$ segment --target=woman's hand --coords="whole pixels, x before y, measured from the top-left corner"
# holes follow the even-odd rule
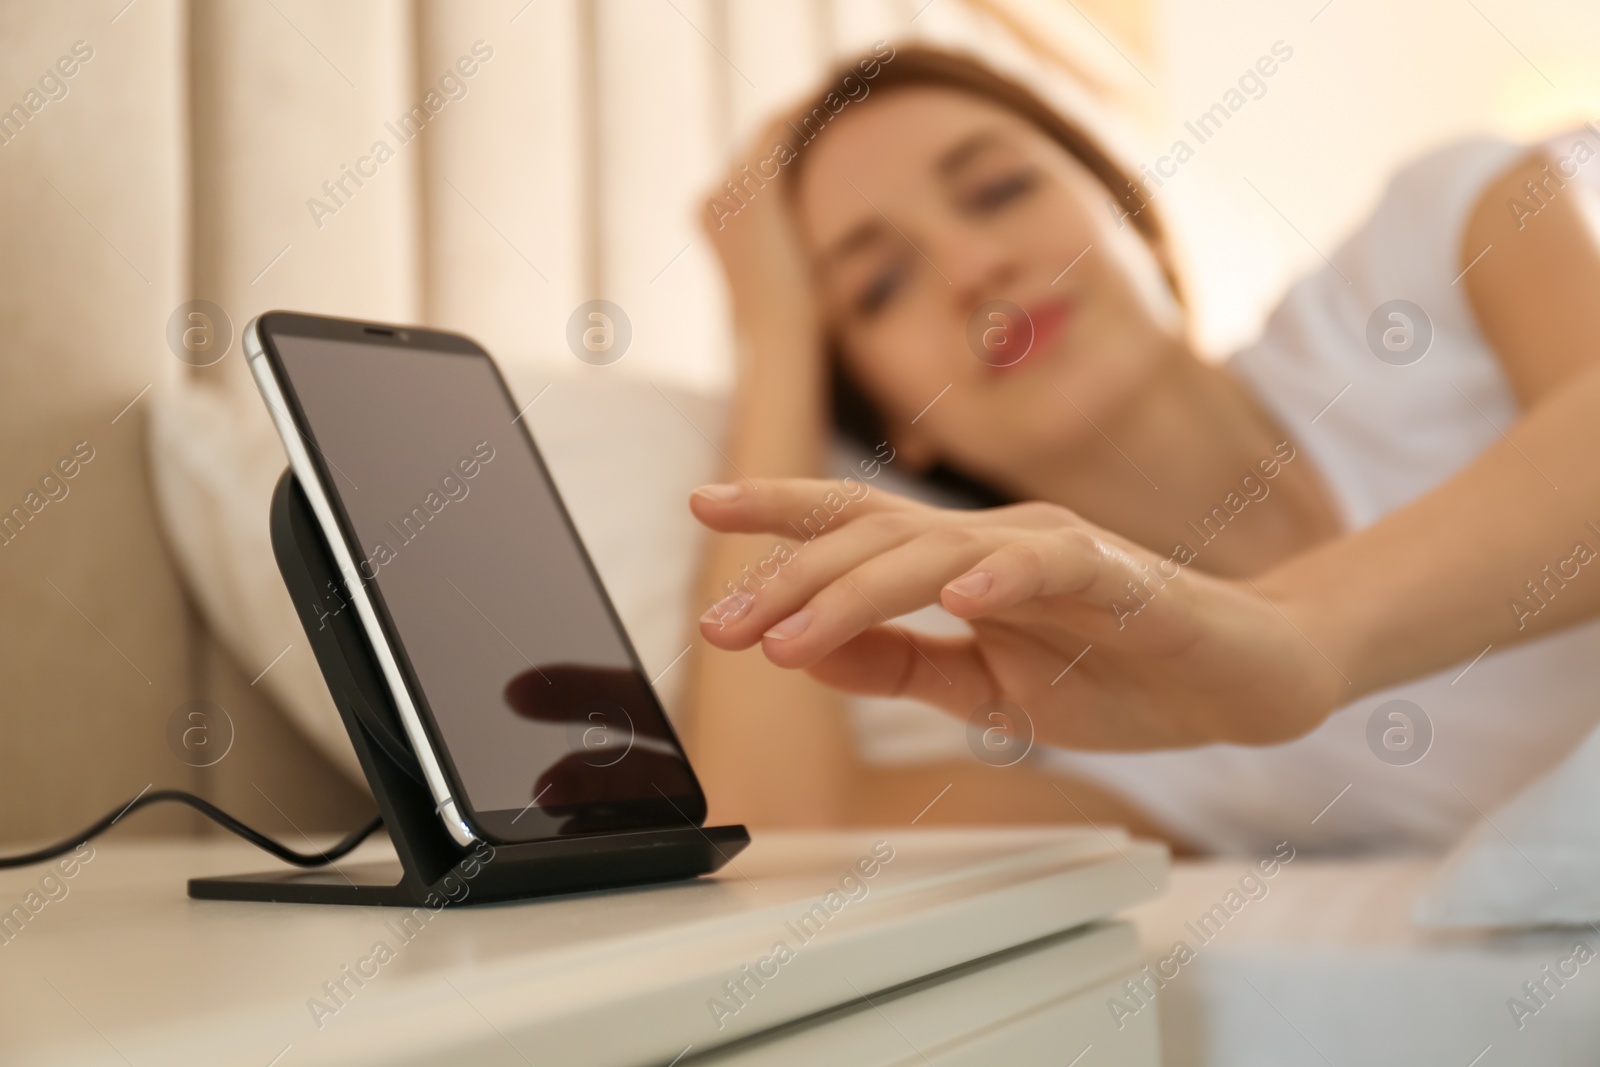
[[[981,511],[952,511],[926,506],[854,483],[785,479],[699,489],[690,500],[697,519],[718,531],[765,532],[789,538],[824,527],[825,533],[751,565],[741,593],[721,601],[701,619],[701,633],[715,646],[734,651],[760,643],[768,660],[849,692],[917,698],[966,719],[989,701],[1007,700],[1025,711],[1040,741],[1085,749],[1138,749],[1191,746],[1211,742],[1258,744],[1289,740],[1314,728],[1331,710],[1353,697],[1349,683],[1254,585],[1199,574],[1089,524],[1064,508],[1034,503]],[[889,621],[933,602],[971,624],[972,637],[950,638],[909,634]]]
[[[701,224],[723,267],[732,300],[737,332],[746,336],[819,335],[818,314],[809,267],[786,202],[785,175],[775,148],[790,139],[787,124],[774,120],[730,166],[725,183],[709,189]]]

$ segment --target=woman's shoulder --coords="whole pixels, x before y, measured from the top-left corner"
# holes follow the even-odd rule
[[[1443,201],[1464,201],[1468,207],[1481,189],[1495,176],[1528,151],[1530,144],[1485,133],[1455,138],[1421,151],[1396,168],[1387,184],[1384,199],[1423,197],[1430,205],[1443,206]]]
[[[1334,263],[1347,274],[1350,285],[1417,300],[1441,297],[1453,287],[1461,272],[1461,242],[1474,209],[1489,184],[1531,150],[1524,144],[1488,135],[1450,141],[1411,159],[1393,174],[1372,211],[1334,256]]]
[[[1490,441],[1495,432],[1482,413],[1503,423],[1514,416],[1514,401],[1493,355],[1474,320],[1461,279],[1463,235],[1485,190],[1530,147],[1490,136],[1452,141],[1420,154],[1394,172],[1372,209],[1325,265],[1293,286],[1271,316],[1260,339],[1236,354],[1229,366],[1286,427],[1295,427],[1301,444],[1334,489],[1351,528],[1363,526],[1448,477]]]

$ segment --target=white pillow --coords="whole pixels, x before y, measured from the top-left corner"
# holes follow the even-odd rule
[[[298,728],[356,782],[365,780],[276,567],[270,543],[269,508],[272,490],[287,461],[261,401],[249,406],[220,388],[186,383],[153,396],[149,442],[153,484],[160,517],[181,573],[214,635],[256,685],[267,690]]]
[[[1598,728],[1564,761],[1487,818],[1460,842],[1415,905],[1414,918],[1419,925],[1439,927],[1518,927],[1600,923],[1600,732]]]

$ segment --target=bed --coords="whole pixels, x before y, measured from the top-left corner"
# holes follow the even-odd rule
[[[1423,930],[1412,922],[1413,902],[1440,870],[1438,858],[1391,858],[1336,861],[1300,858],[1282,869],[1265,896],[1239,910],[1206,944],[1194,936],[1192,925],[1218,903],[1251,865],[1247,859],[1175,864],[1165,896],[1133,910],[1147,961],[1166,959],[1179,938],[1194,946],[1194,959],[1156,994],[1166,1067],[1326,1067],[1440,1064],[1467,1067],[1593,1065],[1600,1057],[1600,965],[1571,963],[1575,978],[1548,978],[1579,942],[1600,949],[1600,934],[1588,926],[1517,932]],[[1542,1007],[1529,996],[1522,983],[1545,982]],[[1534,1009],[1517,1018],[1507,1005],[1514,998]]]

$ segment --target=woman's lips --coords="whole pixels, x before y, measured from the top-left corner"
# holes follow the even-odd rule
[[[1069,324],[1074,310],[1071,299],[1058,299],[1022,308],[1032,329],[1031,343],[1023,356],[1003,366],[992,366],[993,370],[999,372],[1013,371],[1031,361],[1036,361],[1039,355],[1047,354],[1060,338]]]

